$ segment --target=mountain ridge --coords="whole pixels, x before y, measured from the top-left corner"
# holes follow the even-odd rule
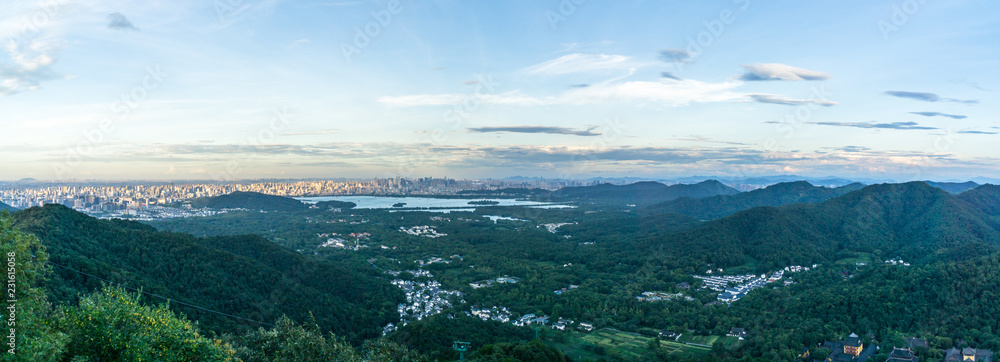
[[[648,214],[665,213],[677,213],[703,220],[708,220],[730,215],[739,211],[762,206],[779,206],[797,203],[812,203],[821,202],[853,191],[861,189],[865,186],[859,183],[854,183],[835,188],[815,186],[806,181],[794,181],[775,184],[764,188],[732,195],[718,195],[698,199],[686,198],[681,198],[644,207],[641,211]]]
[[[795,204],[773,207],[767,206],[748,209],[660,239],[645,241],[647,247],[685,253],[703,262],[724,266],[742,265],[749,260],[758,260],[767,267],[776,268],[790,265],[828,262],[846,253],[863,252],[889,258],[897,256],[916,261],[941,260],[964,260],[971,256],[989,253],[1000,249],[1000,223],[992,219],[979,207],[945,191],[921,182],[873,185],[815,204]]]

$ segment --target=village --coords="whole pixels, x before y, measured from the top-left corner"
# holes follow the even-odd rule
[[[413,226],[409,228],[404,227],[400,227],[400,231],[401,231],[410,235],[418,236],[422,236],[430,238],[434,238],[446,236],[447,234],[437,232],[432,226],[422,225],[424,226]]]
[[[818,267],[818,264],[814,264],[810,267],[797,266],[789,266],[774,272],[769,276],[765,273],[758,276],[753,274],[737,275],[708,275],[708,276],[696,275],[692,276],[703,281],[701,288],[705,288],[713,290],[721,293],[716,297],[720,302],[731,303],[736,302],[752,290],[763,287],[768,284],[782,279],[785,272],[805,272]],[[791,284],[792,280],[784,280],[785,285]],[[705,274],[712,274],[714,270],[708,269]],[[722,273],[722,269],[717,269],[714,272]]]

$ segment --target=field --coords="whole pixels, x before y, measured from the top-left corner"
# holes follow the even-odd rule
[[[698,336],[687,334],[682,334],[678,341],[682,343],[690,343],[702,345],[713,345],[720,342],[726,349],[732,349],[739,345],[740,341],[737,337],[721,336]]]
[[[637,334],[604,328],[590,333],[570,332],[565,343],[556,343],[554,345],[576,361],[585,358],[598,359],[609,357],[613,359],[617,357],[626,360],[636,360],[645,355],[652,355],[653,351],[649,350],[649,345],[653,338]],[[705,356],[710,352],[710,348],[689,345],[671,341],[661,341],[660,346],[666,350],[668,355],[676,357],[685,356]]]

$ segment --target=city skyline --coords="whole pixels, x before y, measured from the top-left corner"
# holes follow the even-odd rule
[[[0,148],[0,181],[33,178],[41,180],[207,180],[418,177],[497,178],[516,176],[574,179],[632,176],[654,179],[698,175],[738,177],[785,174],[897,180],[1000,178],[1000,155],[994,145],[1000,131],[1000,109],[995,102],[1000,85],[999,4],[984,1],[932,2],[914,0],[874,3],[855,1],[826,4],[735,0],[706,4],[633,2],[609,4],[577,0],[489,3],[385,1],[182,1],[146,4],[99,1],[46,0],[32,3],[6,2],[0,25],[5,47],[0,65],[0,124],[6,137]]]

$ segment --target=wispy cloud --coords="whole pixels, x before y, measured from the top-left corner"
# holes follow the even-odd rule
[[[752,100],[760,103],[764,103],[786,105],[816,104],[821,106],[828,107],[840,104],[837,102],[819,99],[794,99],[772,94],[747,94]]]
[[[864,152],[871,151],[871,148],[866,147],[862,146],[842,146],[844,147],[840,147],[832,148],[832,149],[837,151],[853,153]]]
[[[891,96],[929,102],[951,102],[969,104],[976,104],[980,102],[977,100],[963,100],[952,98],[943,98],[933,93],[903,91],[887,91],[883,93]]]
[[[661,60],[672,63],[689,63],[693,62],[693,58],[690,52],[686,50],[682,49],[664,49],[659,52]]]
[[[964,119],[968,117],[964,115],[958,115],[948,114],[936,112],[910,112],[908,113],[915,114],[927,117],[932,117],[937,116],[950,118],[957,119]]]
[[[934,127],[921,126],[915,122],[893,122],[889,123],[867,122],[806,122],[810,124],[830,126],[849,127],[871,129],[885,129],[908,130],[928,130],[939,129]]]
[[[336,134],[339,132],[335,130],[318,130],[320,131],[303,132],[283,133],[280,135],[285,136],[302,136],[319,135]]]
[[[126,16],[118,12],[115,12],[107,15],[108,21],[107,27],[111,29],[120,30],[127,30],[138,31],[139,29],[134,26],[127,18]]]
[[[628,101],[651,102],[674,106],[695,103],[726,102],[740,99],[745,96],[731,91],[743,83],[737,82],[709,83],[691,80],[660,82],[638,81],[607,84],[603,83],[580,88],[569,89],[555,96],[541,97],[525,95],[515,91],[499,94],[486,94],[477,98],[481,103],[488,104],[529,106],[548,105],[571,105],[594,104],[616,101]],[[405,107],[454,105],[467,99],[469,94],[425,94],[420,95],[386,96],[378,98],[377,102],[388,105]]]
[[[787,81],[810,80],[826,80],[832,76],[828,73],[804,69],[783,64],[775,63],[763,63],[763,64],[741,65],[747,71],[739,79],[749,81],[769,81],[774,80]]]
[[[966,130],[964,131],[959,131],[956,133],[965,134],[974,134],[989,135],[993,135],[1000,134],[1000,132],[979,131],[973,130]]]
[[[593,131],[596,127],[592,127],[585,130],[578,130],[562,127],[538,126],[505,126],[503,127],[490,127],[468,128],[469,131],[477,133],[491,133],[495,132],[504,133],[530,133],[553,134],[565,135],[586,136],[598,136],[603,133]]]
[[[599,71],[613,69],[626,69],[633,66],[629,64],[630,57],[621,55],[573,53],[567,55],[525,68],[524,71],[531,74],[556,75]]]
[[[670,72],[661,72],[661,77],[663,78],[675,80],[682,80],[681,78],[677,76]]]

